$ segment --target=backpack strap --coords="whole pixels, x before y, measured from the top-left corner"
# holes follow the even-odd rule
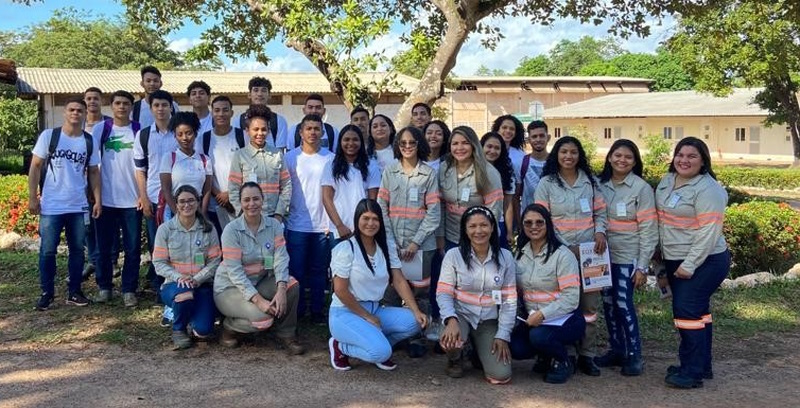
[[[240,128],[234,128],[235,136],[237,144],[240,148],[244,148],[245,146],[244,131]]]
[[[100,140],[100,146],[99,146],[101,157],[103,153],[103,146],[108,140],[110,136],[113,126],[113,119],[108,119],[103,122],[103,127]]]
[[[48,170],[52,165],[51,161],[56,151],[60,137],[62,129],[61,127],[57,127],[52,129],[51,134],[51,138],[48,145],[48,153],[43,167],[41,173],[40,177],[39,184],[40,193],[43,192],[43,188]]]
[[[148,170],[149,164],[149,138],[151,131],[152,126],[147,126],[140,131],[139,138],[141,147],[143,152],[144,160],[144,168]]]
[[[132,120],[136,122],[140,122],[141,107],[142,103],[142,99],[141,99],[133,103]]]
[[[239,117],[239,127],[240,129],[244,129],[245,127],[245,113],[241,113]]]
[[[524,184],[526,175],[530,165],[530,155],[525,155],[522,162],[521,167],[521,173],[520,177],[521,179],[520,183],[524,189]],[[522,189],[521,188],[520,194],[522,193]]]
[[[334,137],[335,135],[333,127],[329,124],[325,122],[323,122],[323,126],[328,137],[328,147],[329,151],[334,152],[336,148],[335,143]]]
[[[274,145],[277,145],[278,122],[278,118],[277,114],[273,110],[271,113],[270,122],[269,124],[271,133],[272,133]]]
[[[209,154],[211,138],[211,131],[208,131],[203,133],[202,137],[203,149],[203,153],[207,155]]]
[[[294,144],[290,149],[287,145],[287,149],[290,150],[301,145],[300,127],[301,125],[299,122],[295,127],[294,142],[295,140]]]
[[[84,130],[83,134],[86,144],[87,154],[85,164],[85,168],[88,168],[92,156],[94,140],[92,135]]]
[[[131,121],[131,127],[133,131],[134,135],[141,129],[141,125],[140,122],[136,121]]]

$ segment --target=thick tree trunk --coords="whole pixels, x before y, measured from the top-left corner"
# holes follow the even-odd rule
[[[768,86],[774,85],[780,87],[776,94],[782,111],[784,111],[791,136],[793,148],[793,167],[800,167],[800,105],[797,98],[797,86],[792,80],[788,74],[779,80],[767,85]]]

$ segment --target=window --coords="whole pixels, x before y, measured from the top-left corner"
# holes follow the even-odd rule
[[[740,142],[744,142],[746,139],[746,132],[745,128],[735,128],[735,141]]]
[[[672,139],[672,127],[664,127],[663,130],[663,135],[664,139]]]
[[[555,129],[554,127],[554,138],[560,138],[562,134],[562,130],[560,127],[556,127]]]
[[[611,139],[612,137],[612,129],[610,128],[604,128],[603,135],[604,133],[604,139]]]
[[[678,127],[675,127],[675,135],[676,139],[680,140],[681,139],[684,137],[684,130],[682,126]]]

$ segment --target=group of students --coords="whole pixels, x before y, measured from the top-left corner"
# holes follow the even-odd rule
[[[463,376],[463,358],[470,358],[491,384],[511,381],[511,360],[537,358],[533,370],[550,383],[565,383],[577,368],[587,375],[600,375],[599,367],[620,366],[623,376],[642,373],[641,344],[632,291],[644,283],[657,246],[673,296],[674,322],[681,334],[680,365],[668,368],[667,384],[691,389],[712,376],[710,297],[727,274],[730,258],[721,230],[727,195],[714,177],[706,144],[690,136],[678,142],[670,169],[655,191],[642,179],[642,161],[636,144],[623,138],[612,145],[600,176],[593,175],[580,141],[568,135],[557,139],[549,153],[547,124],[536,120],[525,128],[516,117],[504,114],[480,140],[474,130],[463,125],[450,130],[445,123],[432,119],[429,105],[413,106],[411,125],[397,131],[389,117],[355,108],[350,123],[339,130],[324,121],[324,100],[318,95],[307,96],[301,122],[291,127],[267,106],[272,84],[257,76],[249,82],[250,109],[234,119],[231,99],[218,95],[209,104],[210,86],[199,80],[186,89],[193,112],[181,112],[170,94],[161,90],[161,72],[150,66],[141,70],[145,97],[138,101],[127,91],[110,94],[112,118],[100,115],[101,90],[90,87],[84,98],[66,101],[63,126],[43,131],[34,148],[29,180],[31,213],[40,215],[40,268],[42,293],[36,308],[46,310],[54,298],[55,250],[64,228],[69,249],[68,304],[89,305],[81,290],[85,238],[96,272],[98,304],[111,301],[114,242],[126,253],[120,282],[124,306],[137,306],[142,217],[145,221],[152,264],[148,279],[169,311],[165,316],[176,349],[213,335],[215,318],[222,316],[221,344],[234,347],[242,334],[270,330],[291,355],[305,351],[297,336],[297,320],[309,314],[312,322],[330,326],[330,362],[336,370],[350,370],[349,356],[391,371],[393,346],[407,339],[410,354],[430,333],[447,356],[447,375]],[[612,285],[601,292],[583,291],[577,246],[591,241],[597,254],[610,248]],[[598,357],[595,343],[597,314],[602,303],[611,349]],[[328,316],[324,316],[326,290],[330,283],[333,294]]]

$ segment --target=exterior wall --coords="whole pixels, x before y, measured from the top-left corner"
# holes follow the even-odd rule
[[[764,117],[653,117],[649,118],[545,119],[549,126],[549,131],[553,138],[560,132],[562,136],[569,134],[569,128],[581,125],[585,125],[598,141],[598,151],[605,152],[617,138],[626,138],[635,142],[644,149],[643,138],[650,134],[664,135],[664,127],[672,129],[672,140],[674,144],[682,136],[695,136],[705,141],[715,159],[735,160],[744,159],[786,162],[792,162],[792,142],[788,139],[789,133],[783,126],[765,127],[762,122]],[[744,141],[736,141],[736,128],[744,129]],[[757,141],[752,139],[754,132],[758,132]],[[606,138],[606,129],[610,129],[610,138]]]

